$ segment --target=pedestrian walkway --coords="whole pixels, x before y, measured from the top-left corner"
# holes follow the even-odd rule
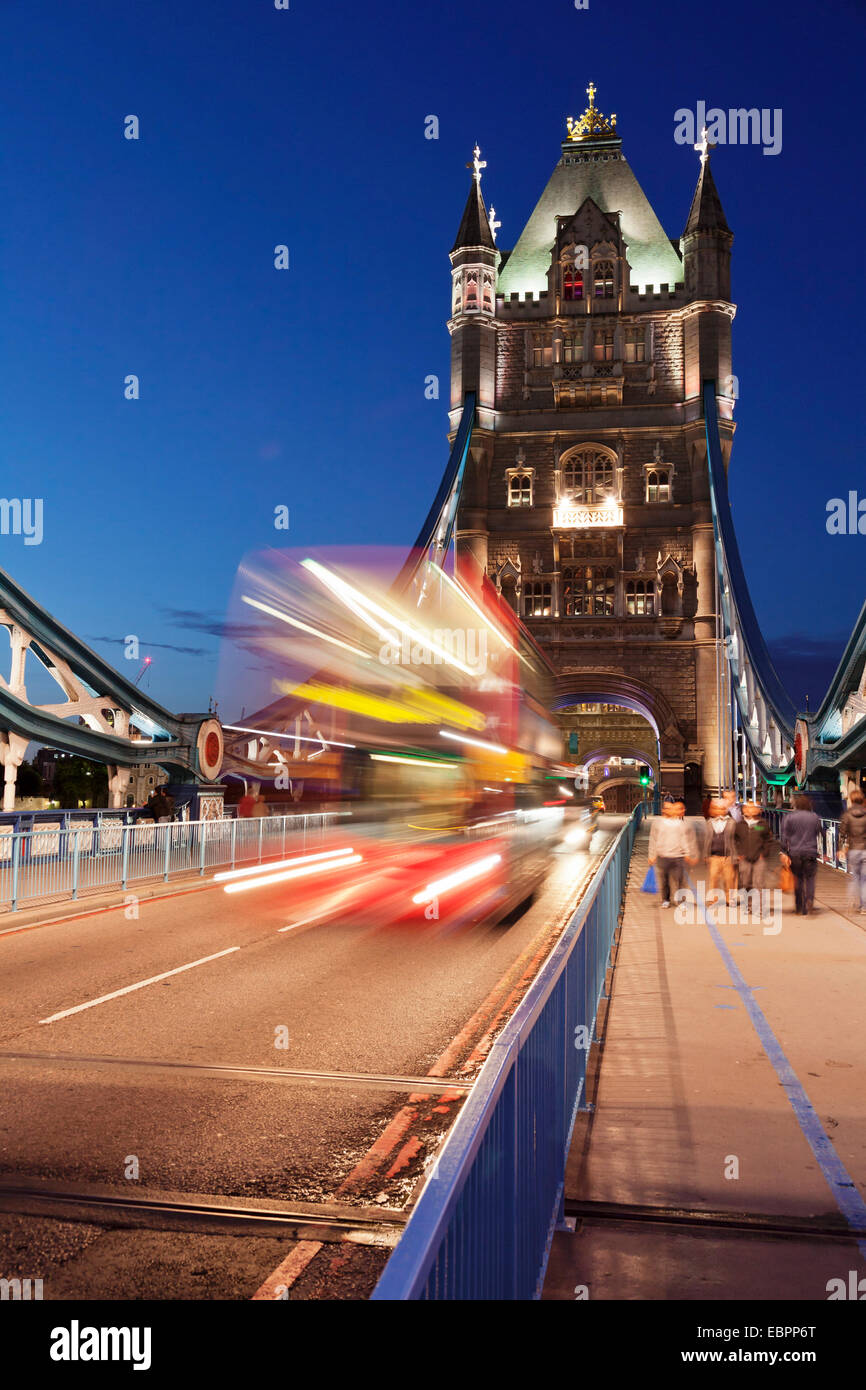
[[[566,1212],[577,1215],[576,1231],[555,1234],[543,1296],[549,1299],[828,1299],[827,1281],[866,1277],[866,1124],[863,1003],[866,992],[866,919],[847,908],[845,875],[819,865],[816,895],[818,915],[796,917],[792,897],[776,901],[785,910],[766,924],[734,914],[732,923],[683,908],[666,910],[641,890],[647,868],[647,829],[636,840],[608,1005],[599,1022],[600,1046],[594,1049],[588,1094],[595,1110],[578,1118],[565,1177]],[[861,1240],[836,1234],[853,1226],[864,1230]],[[696,889],[705,869],[700,864],[690,871]]]

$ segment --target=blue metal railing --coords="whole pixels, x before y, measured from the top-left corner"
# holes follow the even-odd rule
[[[127,825],[122,816],[80,821],[68,826],[44,824],[26,832],[0,825],[0,909],[16,910],[48,899],[79,898],[84,894],[120,888],[149,879],[169,879],[192,875],[203,876],[208,869],[262,861],[267,857],[303,851],[311,844],[319,844],[328,828],[340,822],[339,812],[305,815]]]
[[[452,1129],[372,1296],[373,1300],[527,1300],[540,1296],[553,1231],[561,1218],[565,1168],[573,1126],[585,1086],[588,1055],[623,897],[631,852],[644,807],[638,806],[599,866],[575,914],[528,993],[496,1042]]]
[[[821,818],[821,825],[818,858],[820,862],[844,872],[848,872],[847,858],[840,858],[839,828],[840,820],[831,818]],[[769,823],[775,838],[781,842],[781,831],[783,817],[790,812],[771,808],[768,812]]]

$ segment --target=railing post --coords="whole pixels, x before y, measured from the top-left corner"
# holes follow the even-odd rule
[[[259,819],[259,837],[258,862],[261,864],[263,856],[263,831],[264,819],[263,817]]]
[[[284,815],[281,819],[282,830],[281,837],[281,856],[284,857],[285,853],[286,827],[287,817]]]
[[[204,876],[205,866],[206,835],[208,827],[212,822],[203,820],[199,822],[200,848],[200,859],[199,870],[200,876]]]
[[[167,822],[164,827],[165,833],[164,879],[167,883],[169,876],[170,853],[171,843],[170,836],[171,822]]]
[[[18,886],[18,876],[21,846],[20,841],[21,837],[20,832],[13,832],[12,861],[11,890],[11,908],[13,911],[17,910]]]
[[[121,827],[122,843],[122,861],[121,882],[122,890],[126,890],[128,878],[128,838],[129,826],[123,823]]]
[[[79,875],[80,836],[76,828],[71,832],[73,836],[73,859],[72,882],[72,897],[73,901],[77,900],[78,895]],[[67,834],[71,833],[67,829]]]
[[[238,824],[237,820],[235,817],[231,823],[231,865],[233,869],[235,866],[236,844],[237,823]]]

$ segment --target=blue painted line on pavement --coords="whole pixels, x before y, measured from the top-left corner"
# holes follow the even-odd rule
[[[765,1016],[752,996],[752,991],[743,978],[720,933],[701,908],[702,916],[769,1059],[774,1068],[799,1124],[842,1215],[852,1230],[866,1230],[866,1203],[838,1155],[817,1114]],[[858,1239],[860,1254],[866,1258],[866,1239]]]

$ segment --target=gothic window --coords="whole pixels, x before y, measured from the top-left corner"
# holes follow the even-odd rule
[[[465,295],[465,300],[464,307],[467,311],[478,309],[478,295],[477,272],[473,271],[469,271],[466,276]]]
[[[653,616],[655,612],[655,581],[629,580],[626,587],[626,605],[627,613],[632,616]]]
[[[625,329],[625,361],[630,363],[645,362],[645,332],[643,328],[636,327]]]
[[[523,614],[524,618],[549,617],[551,612],[551,600],[552,586],[549,581],[529,581],[523,584],[522,592]]]
[[[593,334],[593,357],[595,362],[609,362],[614,360],[614,330],[608,328],[595,330]]]
[[[562,459],[562,491],[578,503],[599,503],[604,501],[614,492],[614,461],[609,455],[591,447],[579,449]]]
[[[594,271],[594,294],[596,298],[614,298],[614,267],[612,261],[600,261],[595,264]]]
[[[552,343],[548,343],[542,335],[535,335],[533,338],[532,351],[532,365],[534,368],[551,366],[553,362],[553,350]]]
[[[573,364],[582,362],[583,358],[583,334],[578,335],[567,335],[563,337],[563,362],[567,364]]]
[[[529,470],[509,470],[507,475],[508,481],[508,507],[515,507],[525,506],[530,508],[533,504],[533,472]]]
[[[647,475],[646,501],[651,503],[660,502],[669,502],[671,498],[670,475],[668,469],[651,470]]]
[[[563,275],[563,299],[572,301],[584,299],[584,283],[582,271],[576,268],[564,268]]]
[[[483,307],[485,311],[493,312],[493,282],[492,278],[489,274],[485,274],[483,278]]]
[[[563,569],[562,577],[563,607],[566,616],[612,616],[614,612],[615,584],[614,573],[612,566],[578,566]]]

